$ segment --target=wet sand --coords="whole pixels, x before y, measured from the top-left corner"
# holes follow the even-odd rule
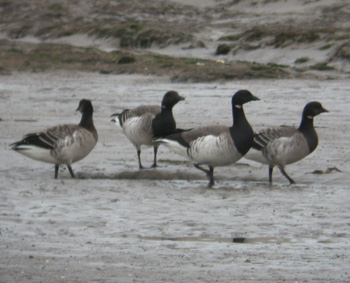
[[[227,83],[197,84],[173,84],[163,78],[135,76],[121,76],[60,72],[45,73],[19,73],[0,77],[1,120],[0,143],[1,156],[0,219],[0,282],[210,282],[255,281],[270,282],[323,281],[349,282],[349,245],[350,229],[349,206],[349,135],[350,115],[348,110],[350,85],[347,80],[327,81],[283,80],[259,81],[235,81]],[[315,122],[319,136],[319,146],[313,154],[300,162],[287,167],[287,171],[299,184],[290,186],[285,178],[276,170],[274,187],[267,186],[267,168],[256,163],[243,159],[234,166],[215,169],[216,184],[213,189],[206,188],[207,181],[204,175],[180,157],[161,147],[159,151],[159,169],[138,171],[136,150],[110,120],[110,115],[123,109],[145,104],[159,104],[164,93],[169,90],[176,90],[187,99],[175,106],[174,113],[179,127],[188,128],[199,125],[218,124],[228,125],[232,123],[230,99],[234,92],[245,87],[262,99],[245,105],[246,116],[256,130],[265,126],[285,124],[298,126],[302,109],[308,101],[319,100],[331,112],[316,117]],[[95,110],[94,117],[100,140],[91,154],[72,167],[78,178],[73,181],[66,169],[60,169],[58,181],[53,179],[54,169],[52,165],[33,161],[10,150],[8,145],[29,132],[35,132],[60,123],[78,123],[80,116],[75,110],[81,98],[92,99]],[[144,149],[142,155],[144,165],[152,165],[153,149]],[[328,170],[335,167],[342,171]],[[243,240],[233,242],[234,237]],[[325,174],[314,174],[316,170]]]

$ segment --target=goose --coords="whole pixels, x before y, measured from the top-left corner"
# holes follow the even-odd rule
[[[51,127],[41,132],[28,134],[23,137],[23,139],[10,145],[14,151],[35,160],[53,164],[55,164],[55,173],[54,178],[57,179],[58,175],[59,165],[64,164],[66,165],[72,178],[75,178],[71,165],[71,164],[80,160],[87,156],[95,146],[98,139],[98,135],[93,123],[93,107],[90,100],[82,99],[76,111],[80,111],[82,114],[81,120],[79,124],[65,124]]]
[[[318,137],[313,124],[313,118],[318,115],[324,112],[329,112],[319,102],[314,101],[306,104],[303,110],[301,122],[299,128],[296,128],[288,126],[283,126],[264,129],[254,135],[254,141],[251,149],[244,158],[246,158],[269,166],[269,183],[272,184],[272,176],[274,167],[277,166],[282,174],[291,184],[295,184],[295,181],[286,173],[285,168],[286,165],[296,162],[304,158],[315,150],[318,144]]]
[[[226,166],[235,163],[247,153],[253,142],[253,131],[244,114],[243,105],[247,102],[260,99],[247,90],[239,90],[233,96],[231,101],[232,105],[233,121],[233,125],[230,127],[218,125],[202,126],[170,135],[164,138],[157,139],[157,141],[163,144],[171,150],[181,155],[194,164],[195,168],[205,172],[209,179],[208,187],[214,186],[214,168],[220,166]],[[200,165],[207,165],[209,169],[205,169]]]
[[[139,164],[139,169],[145,169],[141,162],[141,145],[149,146],[153,146],[154,152],[154,160],[151,168],[157,167],[157,153],[159,144],[155,142],[155,138],[165,136],[170,134],[176,132],[176,123],[172,111],[173,107],[180,101],[184,100],[185,98],[181,96],[175,91],[168,91],[163,97],[161,106],[155,105],[142,105],[132,109],[126,109],[120,113],[111,114],[111,117],[117,117],[112,119],[114,123],[122,128],[124,134],[135,147],[137,151],[138,162]]]

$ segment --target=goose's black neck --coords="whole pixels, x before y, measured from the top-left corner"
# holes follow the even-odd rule
[[[313,118],[314,117],[303,114],[302,119],[300,125],[298,129],[304,136],[307,142],[309,149],[310,153],[317,147],[318,143],[318,137],[313,124]]]
[[[171,134],[175,132],[176,128],[176,124],[175,120],[173,116],[172,107],[171,108],[167,107],[162,107],[161,113],[159,114],[153,119],[152,124],[153,136],[156,137],[164,137]]]
[[[234,143],[239,152],[243,155],[245,155],[249,150],[253,142],[253,131],[250,125],[245,116],[244,110],[242,105],[232,105],[233,119],[233,124],[231,128],[230,126],[230,133]]]
[[[80,126],[86,129],[92,133],[97,139],[97,132],[94,126],[93,119],[93,111],[91,110],[87,111],[84,111],[82,114],[82,116],[79,125]]]
[[[163,113],[172,112],[173,106],[169,106],[163,105],[161,107],[161,113]]]

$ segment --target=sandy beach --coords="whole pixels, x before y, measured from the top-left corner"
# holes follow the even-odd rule
[[[349,150],[350,146],[350,31],[350,3],[345,0],[276,0],[272,1],[182,0],[167,1],[157,0],[102,0],[96,1],[13,0],[0,2],[0,283],[25,282],[335,282],[350,282],[350,176]],[[245,104],[245,114],[254,130],[281,125],[299,126],[303,107],[309,101],[319,101],[329,112],[316,117],[314,122],[319,139],[317,150],[300,162],[287,166],[286,171],[298,184],[290,185],[277,169],[274,173],[274,186],[268,185],[268,168],[243,158],[235,165],[215,169],[216,185],[209,190],[205,175],[181,157],[160,146],[158,156],[159,168],[139,171],[135,148],[111,121],[110,114],[145,104],[159,105],[164,94],[173,89],[186,98],[175,106],[173,111],[178,127],[184,129],[204,125],[232,125],[231,98],[238,89],[247,89],[262,100]],[[54,179],[54,166],[29,159],[11,150],[10,144],[21,139],[25,134],[40,131],[59,124],[80,122],[80,114],[75,110],[82,98],[91,100],[94,107],[94,121],[99,137],[97,145],[87,157],[72,166],[77,178],[72,180],[67,169],[61,166],[58,179]],[[153,161],[153,150],[145,147],[142,151],[143,166],[150,166]]]
[[[347,80],[318,81],[314,80],[254,80],[204,84],[173,84],[168,79],[149,76],[121,76],[71,72],[51,72],[47,73],[17,73],[0,77],[1,120],[0,145],[1,156],[0,223],[0,282],[271,282],[348,282],[350,222],[349,213],[349,128],[350,115],[348,111],[350,85]],[[216,187],[208,190],[205,176],[182,158],[160,146],[158,169],[138,171],[136,150],[110,120],[110,115],[123,109],[145,104],[159,104],[164,93],[169,90],[176,90],[187,99],[175,106],[174,113],[179,127],[187,128],[199,125],[217,124],[230,125],[232,121],[230,99],[235,91],[243,88],[251,90],[261,101],[247,104],[245,108],[246,115],[254,129],[283,124],[298,126],[304,103],[314,100],[320,101],[330,112],[316,117],[315,123],[319,137],[319,146],[309,157],[286,168],[298,184],[290,186],[285,178],[276,170],[274,187],[267,186],[267,167],[244,159],[232,167],[216,168]],[[41,130],[60,123],[78,123],[80,116],[75,110],[81,98],[91,99],[95,108],[94,121],[99,134],[99,142],[90,155],[72,166],[78,179],[71,179],[67,170],[62,168],[56,181],[53,177],[53,166],[28,159],[10,150],[9,144],[20,139],[24,134]],[[153,150],[145,148],[142,154],[144,165],[152,165]],[[232,242],[234,238],[245,238],[243,243]]]

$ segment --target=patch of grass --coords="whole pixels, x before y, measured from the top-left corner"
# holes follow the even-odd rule
[[[7,49],[7,52],[16,53],[23,53],[23,50],[21,50],[17,48],[13,48],[15,47]]]
[[[252,70],[257,71],[264,71],[269,69],[269,67],[267,65],[255,63],[255,65],[254,63],[251,67]]]
[[[47,25],[49,26],[44,26],[39,29],[35,34],[35,36],[40,37],[49,37],[47,36],[53,32],[53,31],[61,28],[60,26],[56,25]]]
[[[347,42],[343,44],[339,47],[337,49],[334,55],[333,54],[333,58],[337,58],[338,59],[350,61],[350,41]]]
[[[128,64],[135,63],[136,61],[135,57],[126,55],[127,56],[123,56],[118,60],[118,64]]]
[[[197,58],[183,58],[183,63],[189,65],[197,65],[202,62],[201,61],[201,60]]]
[[[62,11],[63,9],[63,7],[61,3],[53,3],[49,5],[48,8],[49,10],[56,11]]]
[[[311,71],[312,70],[325,71],[333,70],[336,68],[327,65],[326,63],[318,63],[312,66],[310,66]]]
[[[111,74],[111,71],[107,70],[100,70],[99,73],[105,75]]]
[[[95,36],[99,38],[120,38],[120,48],[150,48],[154,44],[163,47],[165,47],[171,44],[176,44],[191,41],[193,37],[189,34],[182,32],[178,32],[174,31],[170,28],[150,22],[135,22],[131,23],[127,22],[120,22],[112,25],[108,23],[93,28],[87,33],[91,36]]]
[[[257,63],[253,63],[252,67],[250,68],[255,71],[259,71],[270,70],[272,68],[288,68],[288,66],[287,65],[283,65],[274,63],[263,64]]]
[[[319,48],[319,50],[326,50],[331,48],[332,46],[332,44],[329,44],[325,45]]]
[[[11,38],[16,39],[21,38],[28,34],[32,27],[31,25],[23,24],[23,25],[15,27],[12,28],[7,31],[8,36]]]
[[[126,32],[124,28],[123,27],[111,26],[104,26],[100,27],[97,27],[92,30],[88,33],[90,37],[91,36],[95,36],[98,38],[102,38],[119,37]]]
[[[278,47],[284,47],[294,43],[300,44],[301,43],[309,43],[314,42],[323,38],[333,36],[334,32],[333,28],[321,27],[307,26],[303,27],[291,25],[263,25],[261,26],[255,26],[247,30],[243,33],[239,35],[247,42],[252,41],[258,41],[265,42],[266,45]]]
[[[270,67],[283,68],[287,68],[290,66],[286,65],[273,63],[269,63],[267,65]]]
[[[99,72],[105,74],[137,74],[167,76],[174,82],[208,82],[220,80],[246,79],[267,78],[286,78],[291,76],[288,70],[283,66],[275,64],[260,64],[245,62],[231,62],[223,64],[212,60],[205,60],[197,58],[184,58],[174,57],[137,50],[106,52],[91,47],[87,48],[77,47],[61,44],[34,44],[18,42],[15,43],[6,41],[0,41],[0,61],[3,68],[10,71],[25,70],[39,72],[54,69],[62,69],[95,72]],[[116,64],[121,60],[125,60],[126,57],[135,59],[127,60],[129,64]],[[12,48],[20,51],[12,52],[8,50]]]
[[[349,40],[350,38],[350,33],[348,32],[346,33],[341,35],[337,35],[333,38],[336,40],[342,41],[345,40]]]
[[[290,42],[303,43],[307,42],[308,43],[313,42],[320,39],[321,37],[318,31],[312,30],[304,30],[299,31],[293,30],[284,30],[279,33],[275,35],[274,46],[279,47],[284,46],[286,42]]]
[[[242,38],[242,34],[238,34],[234,35],[230,35],[221,37],[217,40],[222,41],[236,41]]]
[[[294,63],[296,64],[300,64],[305,63],[309,61],[309,58],[307,57],[302,57],[297,59],[296,59]]]

